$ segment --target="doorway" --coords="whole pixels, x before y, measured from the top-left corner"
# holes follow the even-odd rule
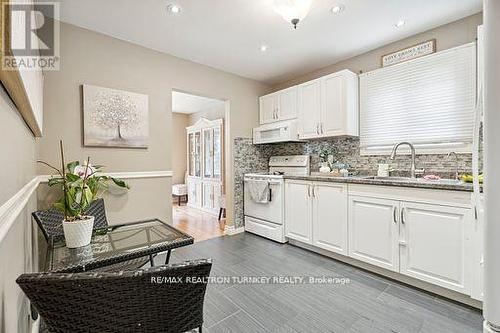
[[[173,173],[172,184],[172,209],[173,225],[179,229],[193,236],[195,241],[199,241],[221,236],[223,235],[226,221],[225,204],[225,130],[227,101],[174,90],[172,94],[172,169]]]

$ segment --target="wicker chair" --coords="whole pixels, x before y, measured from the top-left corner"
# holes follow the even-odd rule
[[[64,214],[55,208],[52,208],[48,210],[32,212],[32,215],[40,228],[47,242],[52,237],[56,240],[60,240],[64,239],[64,235],[63,231],[62,222],[64,218]],[[103,229],[107,228],[108,224],[105,212],[104,199],[98,199],[91,204],[85,214],[88,215],[94,216],[95,219],[94,224],[94,230]]]
[[[89,273],[63,274],[47,273],[23,274],[16,281],[42,317],[49,332],[60,333],[99,332],[169,332],[173,333],[184,332],[197,328],[202,332],[203,316],[203,304],[207,283],[190,283],[187,279],[206,279],[210,274],[212,264],[210,259],[201,259],[193,261],[150,268],[144,270],[128,271],[113,273]]]
[[[63,240],[64,236],[62,222],[64,214],[52,207],[50,210],[38,211],[32,213],[33,218],[37,223],[47,241],[48,241],[52,238],[56,241]],[[102,198],[93,202],[85,213],[87,215],[94,216],[94,230],[107,229],[108,225],[105,209],[104,201]],[[122,270],[134,270],[143,266],[148,262],[150,262],[151,266],[154,266],[153,256],[149,256],[133,259],[98,269],[100,271],[114,272]]]

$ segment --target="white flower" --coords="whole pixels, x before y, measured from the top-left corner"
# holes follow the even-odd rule
[[[95,167],[94,169],[90,163],[88,166],[86,164],[82,165],[79,165],[75,167],[73,172],[74,174],[80,176],[78,177],[84,178],[91,175],[95,173]],[[87,175],[86,173],[87,171]]]

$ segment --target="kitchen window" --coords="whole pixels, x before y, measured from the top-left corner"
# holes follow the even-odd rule
[[[427,56],[360,75],[360,142],[362,155],[376,155],[389,154],[394,144],[404,141],[408,141],[414,144],[419,153],[471,152],[476,94],[476,43],[471,43]]]

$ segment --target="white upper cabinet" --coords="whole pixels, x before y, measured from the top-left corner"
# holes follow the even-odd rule
[[[296,86],[277,92],[279,104],[278,102],[278,111],[277,109],[278,120],[288,120],[297,118],[298,114],[298,89]]]
[[[299,134],[300,138],[313,138],[319,135],[319,128],[321,105],[321,84],[320,80],[313,80],[315,81],[310,81],[299,86],[299,119]]]
[[[277,121],[276,120],[276,95],[274,94],[264,96],[260,97],[260,124],[265,124],[269,123]]]
[[[261,125],[284,120],[288,120],[297,118],[298,101],[297,98],[297,87],[292,87],[271,94],[260,97],[260,123]]]
[[[337,136],[359,136],[358,81],[358,76],[354,73],[348,70],[344,70],[309,82],[299,85],[298,96],[299,94],[299,125],[301,126],[300,139],[306,139]]]

